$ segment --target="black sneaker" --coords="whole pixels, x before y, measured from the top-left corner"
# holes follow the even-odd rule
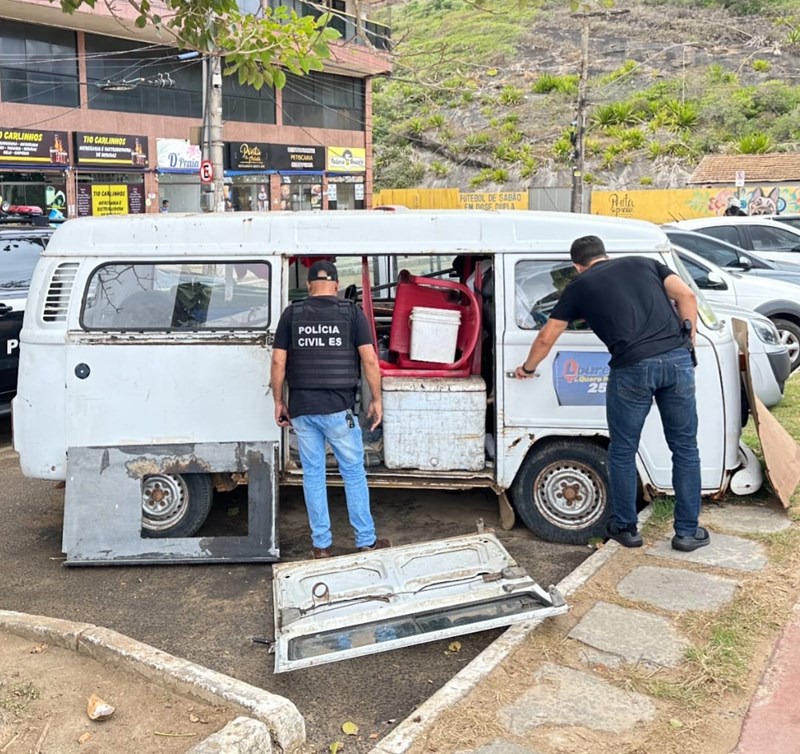
[[[671,543],[672,549],[685,552],[690,552],[710,544],[710,536],[708,531],[704,528],[698,526],[693,536],[681,536],[675,535],[672,539]]]
[[[621,530],[614,524],[609,522],[606,527],[606,537],[615,541],[627,548],[636,548],[643,546],[643,539],[637,530],[635,526]]]

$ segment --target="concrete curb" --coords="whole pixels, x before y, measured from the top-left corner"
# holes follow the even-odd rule
[[[301,750],[306,740],[305,721],[291,701],[228,676],[172,655],[108,629],[93,625],[10,611],[0,610],[0,629],[37,642],[44,642],[71,650],[99,661],[116,663],[176,692],[214,703],[222,703],[239,708],[268,727],[274,743],[285,753]],[[257,725],[248,729],[258,731]]]
[[[427,729],[432,726],[440,714],[461,700],[533,633],[544,619],[512,626],[475,658],[455,676],[404,720],[373,749],[367,754],[404,754]],[[610,540],[603,548],[594,552],[579,566],[558,583],[557,587],[563,596],[567,597],[581,587],[606,564],[622,546]],[[652,506],[648,505],[639,515],[640,528],[652,515]]]

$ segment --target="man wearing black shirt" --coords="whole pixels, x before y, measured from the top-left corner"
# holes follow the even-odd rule
[[[321,259],[310,266],[308,277],[309,298],[294,303],[283,312],[276,330],[271,371],[276,423],[282,427],[292,426],[298,439],[298,448],[303,469],[303,490],[312,533],[312,553],[314,558],[330,558],[332,542],[326,484],[326,442],[332,447],[344,484],[349,518],[355,534],[355,545],[361,552],[389,546],[389,540],[377,539],[371,512],[364,464],[361,428],[353,414],[360,367],[373,397],[367,415],[374,430],[382,420],[381,381],[378,359],[372,341],[372,332],[362,311],[352,301],[338,299],[338,274],[334,263]],[[289,387],[288,407],[283,398],[285,382]]]
[[[644,542],[637,528],[636,494],[637,488],[636,456],[643,426],[655,398],[672,456],[675,498],[673,549],[691,551],[710,543],[708,531],[698,525],[701,483],[693,364],[690,350],[696,329],[697,303],[694,293],[670,268],[650,258],[633,256],[610,260],[600,237],[586,236],[573,242],[570,256],[579,276],[568,284],[531,347],[525,363],[516,369],[516,377],[523,379],[537,376],[536,369],[571,321],[583,318],[612,354],[605,404],[610,438],[608,469],[611,513],[606,534],[626,547],[639,547]],[[681,325],[687,319],[691,324],[691,341]]]

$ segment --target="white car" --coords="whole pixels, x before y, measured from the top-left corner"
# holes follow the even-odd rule
[[[756,312],[770,319],[777,329],[780,341],[788,350],[791,371],[800,366],[800,286],[786,281],[745,275],[724,270],[698,255],[676,247],[676,252],[697,286],[713,306],[717,304],[729,304]],[[789,377],[788,372],[782,379]]]
[[[781,343],[775,326],[768,318],[743,308],[729,304],[713,303],[711,305],[720,320],[727,323],[734,317],[746,321],[748,326],[749,366],[754,392],[766,407],[772,407],[781,401],[786,380],[790,372],[788,348]],[[747,418],[743,411],[743,421]]]
[[[770,261],[800,263],[800,228],[793,224],[781,222],[766,216],[724,216],[718,217],[698,218],[671,223],[673,227],[699,232],[755,252],[762,257]]]

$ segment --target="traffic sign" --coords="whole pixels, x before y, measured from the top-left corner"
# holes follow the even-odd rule
[[[735,173],[735,185],[738,189],[745,186],[745,170],[736,170]]]
[[[208,160],[202,160],[200,167],[200,177],[201,183],[207,184],[213,182],[213,170],[212,163]]]

